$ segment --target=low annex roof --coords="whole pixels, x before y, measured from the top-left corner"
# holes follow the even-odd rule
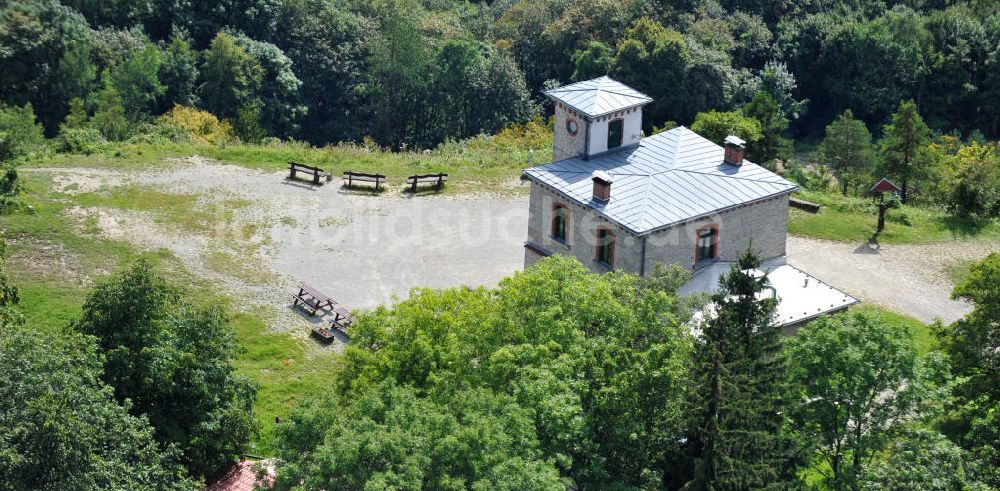
[[[761,274],[766,271],[768,275],[768,285],[772,287],[779,301],[773,321],[779,326],[797,325],[821,315],[840,311],[852,305],[860,303],[857,299],[786,263],[784,257],[779,257],[764,262],[756,273]],[[685,295],[700,292],[712,294],[718,291],[720,279],[729,272],[734,262],[718,261],[693,273],[689,282],[680,288],[679,293]],[[771,293],[766,290],[761,293],[761,298],[769,297]]]
[[[590,118],[594,118],[622,110],[644,105],[653,101],[650,97],[612,79],[606,76],[596,78],[545,91],[545,95],[574,109]]]
[[[723,163],[725,149],[683,126],[644,138],[637,144],[586,158],[576,157],[527,169],[523,172],[529,179],[544,185],[589,208],[636,234],[641,235],[748,203],[792,192],[797,186],[766,169],[746,160],[739,166]],[[614,180],[609,201],[594,200],[591,177],[598,169],[608,173]]]

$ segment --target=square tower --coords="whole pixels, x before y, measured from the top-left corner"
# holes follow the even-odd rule
[[[616,148],[638,144],[642,136],[642,107],[651,102],[651,98],[606,76],[561,87],[544,92],[555,104],[554,122],[553,162],[575,157],[588,158]]]

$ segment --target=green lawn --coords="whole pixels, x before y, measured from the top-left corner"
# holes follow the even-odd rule
[[[303,338],[297,338],[287,333],[268,332],[260,316],[248,314],[237,314],[232,321],[242,351],[235,364],[238,370],[258,382],[260,386],[254,409],[261,424],[261,433],[254,442],[256,452],[263,456],[274,455],[274,430],[275,416],[286,418],[290,408],[294,407],[302,397],[326,390],[333,385],[333,367],[338,355],[331,350],[316,348],[313,342]]]
[[[845,197],[803,190],[795,193],[795,197],[823,205],[819,213],[812,214],[794,208],[790,210],[789,232],[796,235],[854,243],[867,241],[874,235],[877,223],[877,208],[871,199]],[[1000,225],[997,221],[966,219],[955,217],[940,211],[908,206],[900,209],[888,210],[885,230],[878,237],[879,242],[893,244],[935,243],[959,239],[977,239],[1000,240]]]

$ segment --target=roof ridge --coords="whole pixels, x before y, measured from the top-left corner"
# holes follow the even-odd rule
[[[645,187],[643,191],[642,206],[639,212],[639,218],[644,226],[648,222],[646,219],[647,208],[649,204],[649,190],[652,184],[653,180],[651,179],[646,179],[644,183]]]
[[[671,169],[678,172],[684,172],[688,173],[718,177],[737,179],[748,181],[764,183],[771,184],[783,184],[777,182],[738,176],[705,172],[701,172],[692,170],[684,169]],[[777,174],[773,174],[786,182],[789,182]]]

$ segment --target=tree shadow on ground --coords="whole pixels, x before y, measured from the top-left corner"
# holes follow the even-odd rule
[[[954,238],[973,238],[980,234],[985,227],[990,224],[990,220],[976,217],[966,217],[951,215],[935,217],[937,224],[950,232]]]

